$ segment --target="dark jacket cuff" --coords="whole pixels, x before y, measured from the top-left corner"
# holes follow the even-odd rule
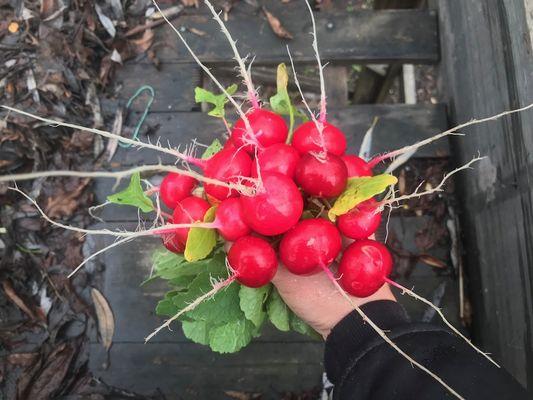
[[[370,325],[364,322],[357,312],[353,311],[341,320],[333,329],[327,338],[325,349],[325,367],[328,378],[331,382],[335,384],[349,366],[354,355],[359,353],[359,349],[364,348],[366,343],[376,338],[376,333]],[[409,319],[404,309],[397,302],[386,300],[380,300],[367,303],[360,308],[375,324],[385,331],[390,330],[395,327],[407,323]]]

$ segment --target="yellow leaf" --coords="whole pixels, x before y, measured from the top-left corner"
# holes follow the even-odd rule
[[[185,259],[190,262],[202,260],[208,256],[216,245],[217,235],[215,229],[209,228],[193,227],[190,228],[184,253]],[[215,218],[216,207],[211,207],[205,214],[203,222],[213,222]]]
[[[370,177],[359,177],[349,178],[345,191],[338,197],[333,206],[328,212],[328,216],[331,221],[335,221],[336,216],[343,215],[352,209],[360,203],[369,199],[381,193],[389,186],[397,183],[397,179],[395,176],[387,174],[383,174]]]

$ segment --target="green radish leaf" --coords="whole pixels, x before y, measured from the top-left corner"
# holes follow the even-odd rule
[[[239,301],[239,285],[235,282],[222,289],[209,299],[207,299],[199,305],[193,310],[186,313],[187,318],[198,320],[202,320],[210,323],[216,325],[229,322],[240,319],[245,319],[244,314],[240,308]]]
[[[182,329],[185,336],[189,339],[196,343],[204,345],[209,345],[209,330],[208,323],[204,321],[182,321]]]
[[[190,228],[184,253],[185,259],[190,262],[201,260],[207,257],[215,247],[217,242],[217,234],[216,229],[210,228],[193,227]],[[211,207],[204,216],[204,222],[213,222],[215,218],[216,207]]]
[[[279,294],[275,288],[273,288],[269,297],[267,305],[267,310],[268,316],[273,325],[278,329],[282,331],[290,331],[290,311]]]
[[[156,314],[162,316],[172,316],[179,312],[179,308],[175,305],[174,306],[173,299],[171,298],[166,298],[159,301],[156,307]]]
[[[271,285],[265,285],[259,288],[251,288],[241,285],[239,292],[240,303],[240,307],[247,319],[251,321],[256,327],[260,327],[264,321],[266,314],[264,308],[264,304],[268,296],[271,289]]]
[[[214,139],[214,140],[206,149],[203,153],[201,157],[203,159],[207,159],[211,158],[214,154],[218,153],[223,147],[221,143],[218,139]]]
[[[218,118],[225,118],[225,112],[224,108],[226,103],[229,101],[224,93],[217,95],[207,90],[200,87],[195,87],[195,102],[205,102],[213,105],[214,107],[211,111],[207,114]],[[227,94],[233,95],[237,90],[238,86],[234,84],[226,88]]]
[[[107,200],[112,203],[123,205],[130,205],[139,208],[142,212],[147,213],[153,211],[154,207],[151,199],[145,194],[140,182],[140,173],[139,172],[132,174],[128,187],[124,190],[118,193],[108,196]]]
[[[290,325],[291,329],[301,334],[309,336],[315,339],[320,339],[323,337],[319,334],[305,322],[292,312],[291,311],[290,321]]]
[[[359,177],[349,178],[345,191],[338,197],[333,206],[328,212],[328,216],[331,221],[335,221],[336,216],[342,215],[348,212],[360,203],[373,197],[381,193],[389,186],[397,183],[397,179],[395,176],[387,174],[382,174],[370,177]]]
[[[210,330],[209,335],[209,344],[212,350],[221,353],[233,353],[238,351],[250,343],[253,335],[254,327],[253,323],[245,319],[233,321]]]

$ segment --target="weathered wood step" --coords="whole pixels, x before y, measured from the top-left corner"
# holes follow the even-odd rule
[[[319,12],[315,14],[321,59],[325,61],[348,63],[385,63],[393,61],[424,64],[437,62],[439,58],[437,19],[435,12],[426,10],[359,10],[350,12]],[[234,7],[228,15],[227,26],[237,43],[238,48],[242,56],[250,55],[255,57],[254,64],[275,64],[289,61],[286,45],[289,45],[295,62],[302,63],[315,63],[315,58],[312,48],[312,38],[309,34],[312,30],[311,19],[305,6],[299,2],[283,5],[283,12],[277,14],[283,25],[293,36],[293,40],[284,40],[275,35],[262,13],[241,3]],[[175,27],[182,28],[182,33],[189,44],[202,61],[208,63],[234,63],[230,47],[217,24],[206,11],[201,10],[193,15],[183,15],[174,20]],[[166,26],[157,29],[156,36],[160,50],[157,55],[162,61],[183,62],[190,62],[192,58],[171,28]],[[194,31],[204,33],[200,37]]]

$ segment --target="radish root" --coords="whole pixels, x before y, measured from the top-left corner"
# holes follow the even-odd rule
[[[231,47],[234,54],[234,57],[239,66],[240,74],[243,79],[248,91],[248,97],[254,109],[259,109],[260,107],[258,97],[254,88],[250,71],[246,67],[243,59],[240,55],[236,46],[236,41],[232,37],[226,26],[220,17],[209,0],[204,0],[204,2],[212,13],[214,19],[219,25],[223,34],[224,34],[228,41]]]
[[[369,167],[373,167],[380,162],[400,155],[412,151],[411,155],[420,148],[446,136],[453,135],[463,136],[465,135],[456,131],[466,127],[500,119],[505,116],[525,111],[533,108],[533,103],[528,105],[521,108],[505,111],[489,117],[478,119],[474,119],[456,126],[434,136],[416,143],[412,145],[406,146],[388,153],[374,157],[369,163]]]
[[[235,108],[241,118],[242,118],[246,128],[247,132],[253,136],[253,131],[250,124],[249,120],[239,104],[236,101],[227,91],[222,84],[218,81],[209,68],[204,65],[189,45],[183,36],[175,26],[171,22],[166,16],[161,9],[156,1],[157,0],[152,0],[153,4],[161,14],[166,23],[167,23],[176,34],[179,38],[200,68],[204,71],[232,104]]]
[[[500,365],[495,362],[487,353],[485,353],[478,348],[467,338],[457,329],[448,321],[442,312],[439,307],[435,306],[432,302],[417,294],[413,291],[392,280],[388,278],[384,278],[386,282],[402,291],[402,295],[406,294],[420,301],[434,309],[438,314],[442,320],[454,333],[460,337],[467,343],[477,352],[481,354],[497,367],[500,368]]]
[[[422,186],[423,182],[420,183],[413,193],[397,197],[394,197],[394,193],[392,193],[392,198],[383,200],[379,204],[380,207],[389,206],[391,207],[395,203],[413,198],[417,198],[428,195],[438,192],[442,192],[444,190],[443,187],[446,181],[452,176],[458,172],[467,169],[469,169],[472,164],[487,157],[476,157],[470,161],[466,164],[446,174],[445,175],[440,183],[435,187],[428,190],[422,192],[418,192],[419,188]]]
[[[372,328],[383,340],[397,351],[401,355],[409,361],[409,362],[423,371],[439,383],[454,396],[459,399],[464,400],[464,398],[446,383],[443,379],[415,360],[400,348],[387,336],[385,332],[374,323],[353,301],[347,294],[337,281],[333,274],[326,266],[321,266],[325,273],[338,291],[350,304],[363,320],[369,324]]]
[[[168,328],[173,321],[177,320],[180,316],[189,311],[191,311],[204,301],[212,297],[222,289],[230,285],[236,278],[235,274],[226,279],[213,284],[213,288],[208,292],[194,300],[194,301],[181,310],[176,314],[170,318],[166,320],[163,324],[156,329],[149,335],[145,339],[145,343],[152,339],[156,335],[164,328]]]

